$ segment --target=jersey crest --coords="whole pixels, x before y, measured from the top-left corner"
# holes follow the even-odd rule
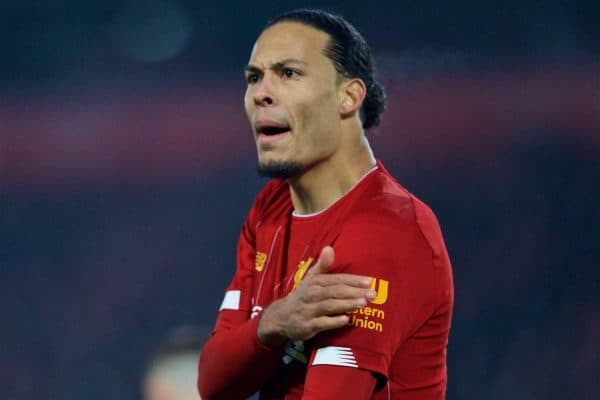
[[[300,283],[306,273],[308,269],[311,265],[313,261],[313,257],[309,257],[307,260],[303,260],[298,264],[296,272],[294,276],[294,284],[292,290],[293,291],[295,290]]]

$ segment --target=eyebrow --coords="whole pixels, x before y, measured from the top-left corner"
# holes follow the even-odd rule
[[[292,58],[288,58],[270,65],[269,69],[274,70],[278,70],[283,68],[287,65],[292,64],[299,64],[305,66],[309,64],[301,60]],[[258,67],[250,64],[244,68],[244,72],[259,72],[262,70]]]

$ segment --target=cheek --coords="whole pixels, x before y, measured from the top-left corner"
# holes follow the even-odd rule
[[[254,105],[253,98],[251,94],[249,89],[247,89],[245,93],[244,100],[244,106],[247,117],[250,119],[254,111]]]
[[[314,122],[315,132],[318,137],[322,141],[326,140],[338,121],[336,112],[337,108],[337,98],[329,92],[325,92],[318,98],[314,99],[311,105],[312,111],[311,120]]]
[[[298,138],[300,143],[303,143],[298,147],[302,148],[302,153],[311,154],[318,157],[323,156],[331,152],[337,146],[336,123],[335,114],[332,113],[331,103],[316,99],[310,104],[306,105],[300,110],[303,123],[303,134]]]
[[[328,125],[335,123],[338,119],[338,111],[337,113],[339,107],[337,94],[334,90],[329,90],[324,92],[319,98],[317,107],[321,116],[325,118]]]
[[[314,95],[302,102],[298,109],[303,118],[304,123],[318,132],[320,129],[328,129],[334,121],[335,123],[337,106],[335,93],[331,93],[331,91],[325,91],[317,89],[313,90]]]

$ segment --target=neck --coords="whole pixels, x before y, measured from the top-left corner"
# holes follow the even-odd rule
[[[370,170],[375,166],[376,161],[367,139],[362,134],[360,140],[347,151],[337,153],[325,160],[319,162],[312,166],[300,176],[288,180],[290,187],[292,203],[297,214],[309,214],[321,211],[333,204],[345,194]]]

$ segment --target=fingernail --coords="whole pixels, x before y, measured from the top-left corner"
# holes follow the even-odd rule
[[[370,300],[375,299],[376,295],[377,297],[377,292],[373,290],[368,290],[366,294],[366,297]]]
[[[359,308],[363,308],[366,304],[366,300],[361,298],[356,301],[356,307]]]
[[[367,277],[365,277],[361,279],[361,284],[366,286],[370,286],[371,282],[371,279]]]

